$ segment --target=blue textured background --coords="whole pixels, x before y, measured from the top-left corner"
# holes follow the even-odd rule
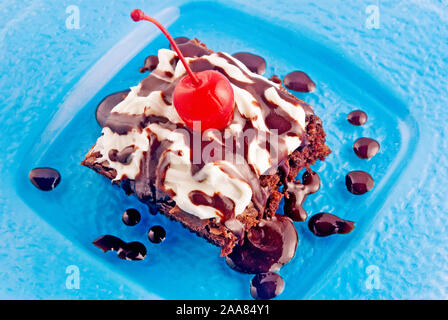
[[[318,267],[325,272],[314,283],[305,272],[296,275],[291,267],[300,264],[302,257],[300,250],[293,264],[287,266],[282,274],[287,278],[284,298],[368,299],[373,298],[446,298],[448,294],[447,248],[448,176],[447,146],[445,125],[448,119],[446,90],[448,86],[448,3],[443,1],[319,1],[313,4],[306,1],[250,1],[225,1],[226,5],[306,35],[338,55],[341,59],[357,66],[395,94],[418,123],[410,125],[409,139],[415,150],[413,159],[402,159],[402,176],[391,188],[392,193],[375,211],[375,218],[353,237],[357,241],[345,249],[335,262],[326,268]],[[235,276],[234,292],[221,293],[218,288],[202,287],[205,282],[174,272],[167,281],[171,286],[178,285],[180,290],[166,293],[126,274],[132,271],[132,265],[114,267],[117,259],[111,255],[104,259],[93,250],[87,254],[83,241],[67,237],[61,223],[64,210],[75,213],[69,223],[81,229],[86,218],[76,216],[76,199],[67,202],[67,207],[48,204],[47,216],[36,212],[28,200],[37,198],[18,177],[20,166],[42,155],[30,154],[38,137],[56,113],[58,104],[90,68],[112,47],[135,27],[128,19],[129,11],[137,6],[156,13],[166,6],[177,5],[185,2],[173,1],[162,5],[158,1],[63,1],[45,4],[35,1],[5,1],[0,4],[0,122],[2,126],[0,145],[3,154],[0,169],[3,184],[0,193],[0,298],[104,298],[247,298],[247,277]],[[67,5],[79,5],[81,16],[81,30],[67,30],[65,26]],[[379,3],[381,23],[378,30],[365,28],[366,6]],[[66,266],[76,264],[81,271],[81,289],[66,290]],[[366,268],[371,265],[378,266],[380,285],[379,289],[368,289]],[[322,118],[335,130],[331,146],[337,146],[338,129],[345,124],[325,113]],[[399,121],[379,121],[389,113],[379,113],[374,116],[376,126],[383,124],[398,126],[387,130],[384,134],[398,132]],[[168,253],[154,248],[156,259],[176,259]],[[308,290],[295,296],[291,286],[299,286],[303,280]],[[337,165],[338,158],[334,153],[327,166]],[[366,127],[378,135],[383,138],[381,128]],[[212,255],[218,252],[205,244],[203,249]],[[144,277],[144,268],[136,267],[136,275]],[[90,183],[100,183],[94,174],[89,174]],[[101,225],[102,217],[96,216],[89,218]],[[311,103],[319,103],[319,96],[310,96]],[[74,187],[61,184],[61,192]],[[72,125],[82,123],[82,113]],[[189,294],[188,286],[200,285]],[[192,237],[179,228],[180,236]],[[340,112],[344,114],[354,106],[347,106]],[[104,218],[113,219],[111,212],[106,212]],[[321,116],[326,110],[321,106],[317,111]],[[216,272],[232,277],[220,268]],[[230,45],[223,43],[219,49],[223,50]],[[268,63],[273,60],[266,49]],[[318,71],[310,73],[319,79]],[[92,132],[88,137],[94,137],[99,132]],[[304,245],[313,243],[304,238]],[[347,150],[336,151],[343,156]],[[138,229],[131,234],[136,238]],[[50,150],[48,156],[57,154]],[[231,43],[233,49],[239,43]]]

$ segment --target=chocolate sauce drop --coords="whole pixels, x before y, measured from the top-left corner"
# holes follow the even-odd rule
[[[315,84],[311,79],[305,72],[299,71],[295,71],[286,75],[283,81],[284,84],[286,88],[296,91],[301,92],[311,92],[315,90]]]
[[[160,243],[164,241],[166,236],[166,232],[164,228],[162,226],[156,225],[158,226],[154,226],[149,230],[148,235],[148,239],[153,243]]]
[[[44,167],[36,168],[32,169],[29,173],[29,178],[32,184],[37,188],[43,191],[48,191],[52,190],[57,187],[61,180],[60,173],[56,170],[52,168]]]
[[[357,140],[356,140],[353,146],[354,151],[356,155],[360,158],[365,159],[369,159],[376,155],[378,152],[380,148],[380,144],[375,140],[370,138],[364,138],[364,137]]]
[[[121,248],[119,249],[117,253],[119,258],[129,260],[136,261],[145,259],[147,252],[146,247],[140,242],[136,241],[134,242],[130,242],[126,244]]]
[[[334,234],[346,234],[351,232],[354,228],[354,222],[342,219],[335,215],[328,213],[318,213],[310,218],[308,225],[311,232],[317,236],[321,237],[325,237]]]
[[[111,94],[105,97],[98,105],[96,111],[96,119],[98,123],[101,127],[104,127],[106,120],[110,114],[112,109],[122,101],[126,98],[130,90],[128,89],[129,90],[125,90]]]
[[[369,173],[362,171],[350,171],[346,176],[346,184],[348,191],[356,195],[361,195],[371,190],[374,186],[374,181],[372,177],[371,177]]]
[[[264,74],[264,73],[266,69],[266,63],[265,59],[260,56],[251,53],[245,52],[239,52],[232,55],[232,56],[240,61],[252,72],[256,73],[260,75]]]
[[[357,110],[350,112],[347,117],[347,120],[353,125],[357,126],[361,126],[365,124],[367,120],[367,115],[364,111],[360,110]]]
[[[93,244],[105,252],[110,251],[116,251],[119,258],[129,260],[143,260],[146,256],[147,252],[146,248],[142,243],[138,242],[131,242],[127,243],[117,237],[110,235],[104,235],[93,241]]]
[[[297,247],[298,239],[297,232],[291,220],[287,217],[280,215],[276,215],[270,219],[262,219],[258,225],[252,228],[247,233],[243,245],[234,247],[233,251],[226,257],[226,261],[229,266],[237,271],[245,273],[261,273],[279,270],[282,266],[290,261],[294,256]]]
[[[307,217],[307,212],[303,209],[303,204],[307,196],[316,192],[320,189],[320,179],[319,175],[315,172],[311,171],[311,172],[306,171],[302,177],[302,183],[297,182],[295,181],[287,182],[285,187],[286,187],[284,194],[285,194],[284,214],[290,218],[295,221],[305,221]]]
[[[140,221],[141,220],[141,216],[140,212],[137,209],[131,208],[129,209],[128,209],[123,213],[122,218],[123,223],[128,226],[133,226],[137,225]]]
[[[251,281],[250,292],[252,297],[257,300],[266,300],[271,299],[277,296],[283,292],[285,283],[282,277],[276,273],[270,272],[265,273],[261,273],[256,275]]]
[[[153,55],[154,56],[149,56],[145,59],[144,64],[144,66],[139,69],[140,74],[141,73],[150,72],[154,70],[157,66],[159,62],[159,61],[158,57]]]

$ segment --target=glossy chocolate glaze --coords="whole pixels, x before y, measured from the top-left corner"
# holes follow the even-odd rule
[[[353,125],[360,126],[364,125],[367,121],[367,115],[364,111],[360,110],[356,110],[351,112],[350,112],[347,117],[347,120]]]
[[[284,85],[289,89],[300,92],[311,92],[315,90],[315,84],[311,79],[305,72],[299,71],[295,71],[286,75],[283,81]]]
[[[325,237],[334,234],[343,234],[350,233],[354,228],[354,222],[342,219],[335,215],[328,213],[319,213],[309,218],[308,226],[311,232],[320,237]]]
[[[98,105],[96,109],[96,119],[98,123],[101,127],[104,127],[106,120],[110,114],[112,109],[127,97],[127,96],[130,91],[129,89],[121,91],[109,95],[104,98]]]
[[[248,231],[244,240],[243,244],[234,248],[231,254],[226,257],[226,261],[229,266],[237,271],[245,273],[261,273],[279,270],[282,266],[290,261],[293,257],[297,248],[298,238],[297,232],[291,220],[287,217],[280,215],[276,215],[270,219],[262,219],[260,223]]]
[[[256,275],[251,281],[250,292],[252,297],[257,300],[266,300],[271,299],[277,296],[283,292],[285,283],[282,277],[276,273],[270,272],[265,273],[261,273]]]
[[[157,225],[152,227],[151,228],[148,233],[148,239],[153,243],[160,243],[164,241],[166,236],[166,232],[164,228],[161,226]]]
[[[232,55],[234,57],[240,61],[252,72],[256,73],[260,75],[263,75],[266,69],[266,63],[265,59],[260,56],[251,53],[245,52],[239,52]]]
[[[32,184],[37,188],[43,191],[48,191],[52,190],[57,187],[61,180],[61,176],[59,172],[55,169],[46,167],[42,167],[40,168],[36,168],[32,169],[29,173],[29,178]]]
[[[303,204],[307,196],[316,192],[319,190],[321,181],[319,176],[316,172],[310,171],[311,172],[306,171],[302,177],[302,183],[294,181],[288,182],[286,183],[285,190],[284,194],[285,194],[284,214],[290,218],[295,221],[305,221],[307,217],[307,212],[303,209]]]
[[[117,237],[110,235],[105,235],[96,239],[93,244],[105,252],[110,251],[116,251],[119,258],[129,260],[143,260],[146,256],[147,252],[146,248],[142,243],[138,242],[131,242],[127,243]]]
[[[369,159],[371,158],[377,154],[380,148],[380,144],[375,140],[370,138],[366,138],[364,137],[357,140],[356,140],[353,146],[354,151],[356,155],[360,158],[365,159]]]
[[[352,193],[356,195],[361,195],[371,190],[374,186],[374,181],[372,177],[371,177],[369,173],[362,171],[350,171],[346,176],[346,186],[348,190]]]
[[[137,209],[131,208],[129,209],[128,209],[123,213],[122,218],[123,223],[128,226],[133,226],[137,225],[140,221],[141,220],[141,216],[140,212]]]

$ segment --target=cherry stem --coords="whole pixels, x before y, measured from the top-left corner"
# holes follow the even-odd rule
[[[141,9],[136,9],[131,12],[131,18],[137,22],[141,20],[146,20],[156,25],[161,31],[168,39],[171,45],[174,49],[184,66],[187,72],[190,76],[194,85],[197,86],[201,83],[199,80],[191,69],[177,45],[176,43],[165,27],[162,26],[158,21],[151,17],[146,15]]]

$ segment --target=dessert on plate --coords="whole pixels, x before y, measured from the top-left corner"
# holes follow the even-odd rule
[[[251,231],[274,222],[291,224],[289,218],[275,214],[284,195],[291,201],[294,187],[301,184],[294,179],[299,172],[327,156],[331,152],[325,143],[325,134],[321,121],[311,106],[292,95],[275,79],[271,80],[250,70],[242,61],[224,52],[214,52],[197,39],[180,41],[176,44],[169,35],[173,50],[163,48],[159,50],[155,66],[147,77],[121,95],[105,120],[101,135],[81,163],[117,184],[128,194],[134,194],[149,206],[151,213],[159,212],[178,222],[191,231],[220,247],[222,256],[228,256],[237,247],[242,247],[247,236]],[[149,18],[140,11],[131,14],[135,21]]]

